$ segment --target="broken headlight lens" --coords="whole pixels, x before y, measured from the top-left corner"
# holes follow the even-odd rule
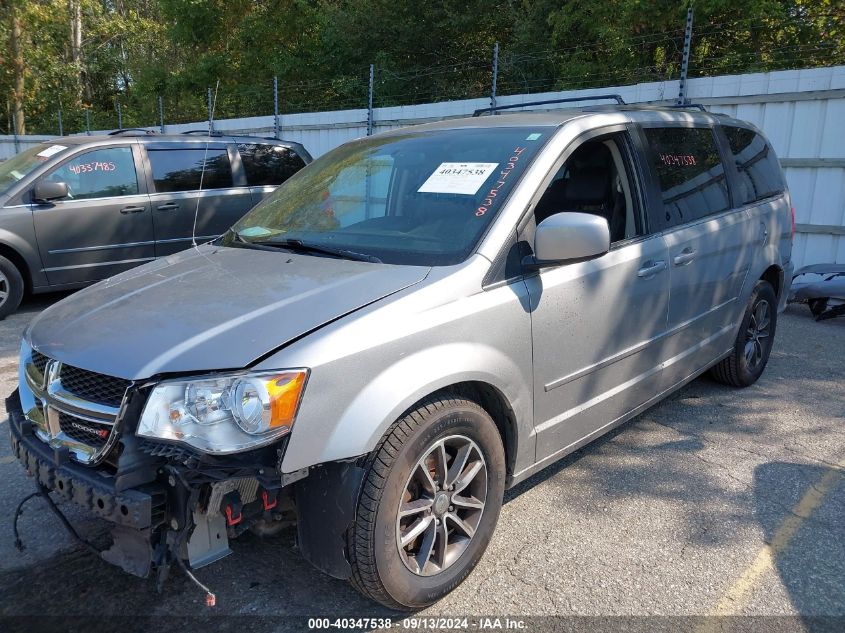
[[[141,437],[181,442],[204,452],[219,454],[238,452],[266,444],[290,432],[294,422],[308,375],[305,369],[222,375],[161,382],[154,387],[142,413],[136,434]]]

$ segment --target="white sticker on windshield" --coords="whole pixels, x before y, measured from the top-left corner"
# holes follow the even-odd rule
[[[482,163],[474,162],[468,163],[444,162],[434,171],[417,191],[423,193],[444,193],[470,195],[475,195],[491,173],[498,167],[498,163]]]
[[[48,158],[52,156],[57,153],[67,149],[67,146],[57,145],[53,145],[37,153],[37,157]]]

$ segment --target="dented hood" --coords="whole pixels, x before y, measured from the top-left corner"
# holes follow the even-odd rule
[[[141,266],[78,292],[46,309],[32,322],[25,335],[31,345],[45,355],[88,370],[129,379],[141,379],[165,372],[196,372],[244,367],[263,355],[323,325],[424,279],[430,269],[425,267],[388,265],[290,253],[208,245],[190,250]]]

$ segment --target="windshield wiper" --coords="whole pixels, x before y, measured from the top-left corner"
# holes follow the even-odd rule
[[[373,255],[361,253],[345,249],[307,242],[297,239],[277,239],[275,240],[262,240],[250,241],[247,243],[261,246],[288,249],[301,252],[309,252],[329,255],[351,260],[368,262],[373,263],[382,263],[382,260]],[[240,240],[245,241],[240,235],[237,236]]]

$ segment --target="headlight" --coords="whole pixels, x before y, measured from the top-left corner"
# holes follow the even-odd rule
[[[306,369],[232,374],[161,382],[155,386],[144,408],[136,434],[143,437],[181,442],[208,453],[220,454],[237,452],[266,444],[290,432],[295,419],[308,374]]]

